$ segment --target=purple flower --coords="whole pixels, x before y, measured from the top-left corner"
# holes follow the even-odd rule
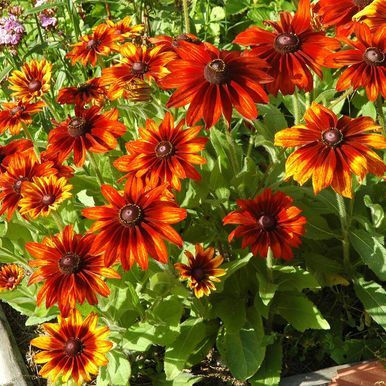
[[[57,19],[56,17],[52,17],[46,16],[43,14],[41,14],[40,17],[40,21],[43,28],[47,28],[54,27],[57,25]]]
[[[13,14],[9,16],[0,18],[0,45],[18,45],[25,31],[24,27]]]

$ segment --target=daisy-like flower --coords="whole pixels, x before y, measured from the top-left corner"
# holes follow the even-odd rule
[[[302,243],[300,238],[305,232],[304,226],[306,223],[306,218],[300,215],[301,211],[300,209],[292,205],[293,199],[281,192],[272,193],[271,189],[267,189],[253,199],[245,200],[237,199],[237,204],[241,209],[229,213],[223,220],[223,224],[239,224],[230,234],[228,238],[229,242],[235,237],[242,237],[242,248],[250,247],[253,255],[257,256],[266,257],[270,246],[275,258],[281,258],[288,260],[293,259],[293,253],[292,248],[297,247]]]
[[[57,303],[63,316],[67,316],[71,309],[75,309],[76,303],[83,304],[87,298],[89,304],[93,305],[99,303],[96,294],[106,297],[110,294],[109,288],[101,277],[120,279],[120,275],[110,268],[105,268],[102,252],[93,252],[92,248],[95,241],[95,235],[91,234],[83,235],[74,233],[73,226],[66,226],[62,233],[44,239],[42,243],[30,242],[26,244],[26,249],[35,259],[28,262],[31,267],[38,268],[31,276],[29,284],[44,282],[37,296],[37,304],[41,305],[44,299],[47,309]]]
[[[223,268],[219,268],[223,261],[223,257],[215,254],[214,248],[208,247],[210,248],[204,249],[201,245],[197,244],[195,246],[195,255],[186,250],[185,253],[188,259],[188,264],[178,263],[173,266],[179,271],[181,280],[188,280],[189,287],[194,290],[194,293],[197,298],[201,298],[203,296],[209,296],[211,292],[216,290],[214,282],[220,282],[219,277],[224,276],[226,272]]]
[[[126,16],[124,19],[114,22],[111,20],[106,20],[106,25],[112,30],[113,30],[116,35],[118,35],[120,41],[124,41],[126,39],[131,39],[136,37],[140,35],[143,31],[144,27],[142,24],[138,25],[131,25],[132,19],[130,16]]]
[[[350,45],[352,49],[342,51],[329,55],[325,61],[325,65],[332,68],[340,68],[348,66],[339,78],[335,88],[339,91],[343,91],[351,87],[357,89],[364,86],[368,98],[373,102],[380,94],[386,99],[386,24],[374,33],[372,33],[367,25],[362,23],[358,23],[355,29],[357,40],[351,40],[345,39],[345,42]]]
[[[100,108],[96,106],[86,109],[76,106],[75,109],[75,116],[69,118],[50,131],[48,138],[47,156],[60,154],[60,158],[65,159],[69,156],[72,150],[74,151],[74,162],[76,166],[82,166],[86,160],[86,151],[97,153],[104,153],[113,149],[117,146],[117,138],[123,135],[126,131],[126,127],[118,121],[118,110],[114,109],[100,115]]]
[[[91,34],[87,35],[81,37],[81,41],[72,45],[73,49],[65,56],[74,64],[78,61],[85,66],[89,63],[93,66],[95,66],[99,56],[108,56],[113,51],[118,51],[119,49],[116,43],[119,39],[119,35],[105,24],[101,24],[96,26]]]
[[[379,131],[380,127],[369,117],[352,118],[344,116],[339,119],[333,112],[315,102],[306,112],[304,118],[305,124],[283,130],[275,134],[275,145],[287,147],[300,147],[289,156],[286,162],[286,178],[292,177],[302,186],[311,176],[315,195],[330,185],[334,190],[343,196],[351,198],[352,194],[351,181],[351,172],[362,179],[370,172],[381,177],[386,171],[386,166],[381,159],[370,147],[378,149],[386,148],[386,139],[380,134],[371,133],[371,131]]]
[[[170,36],[165,35],[161,35],[149,38],[149,40],[152,44],[164,46],[163,47],[164,50],[171,50],[175,52],[176,52],[175,48],[179,47],[179,43],[182,41],[186,41],[195,44],[203,44],[203,43],[199,38],[192,34],[184,34],[186,33],[175,36],[174,38]]]
[[[314,32],[311,25],[310,0],[300,0],[298,9],[295,16],[288,12],[280,12],[280,21],[265,21],[274,29],[274,33],[255,26],[249,28],[237,36],[234,42],[244,46],[252,46],[251,55],[256,55],[267,62],[272,67],[267,71],[275,80],[266,86],[270,94],[277,95],[279,90],[284,95],[293,94],[296,87],[308,91],[312,90],[313,82],[312,69],[321,79],[323,61],[325,57],[340,46],[337,40],[326,37],[324,32]]]
[[[123,193],[117,191],[109,185],[102,185],[102,194],[108,202],[108,205],[83,209],[81,214],[90,219],[95,220],[89,231],[99,232],[95,239],[94,246],[96,250],[104,250],[106,267],[112,265],[115,261],[120,259],[124,270],[129,270],[135,261],[139,264],[142,269],[147,269],[149,256],[163,263],[168,262],[168,253],[164,241],[164,239],[182,248],[182,237],[169,225],[180,222],[186,218],[186,210],[177,206],[175,202],[167,198],[164,194],[165,186],[161,185],[155,188],[146,189],[141,178],[131,178],[127,182]]]
[[[109,95],[110,99],[116,99],[122,96],[124,93],[125,86],[135,78],[158,81],[170,72],[166,68],[167,64],[176,57],[175,52],[163,52],[161,46],[156,46],[152,48],[142,45],[138,46],[131,43],[127,43],[121,47],[120,52],[124,57],[120,63],[114,66],[102,70],[101,84],[106,87],[109,86]]]
[[[143,176],[150,177],[150,181],[160,180],[163,183],[167,183],[177,190],[181,189],[180,179],[187,178],[198,180],[202,177],[200,175],[191,164],[202,164],[206,163],[205,159],[197,154],[199,152],[203,150],[208,139],[203,137],[197,137],[201,129],[200,126],[183,129],[184,123],[184,119],[175,127],[173,115],[167,112],[163,121],[159,126],[151,119],[147,119],[146,124],[146,128],[139,128],[139,139],[126,143],[126,147],[129,155],[122,156],[114,162],[114,166],[120,171],[135,175],[139,177]]]
[[[45,103],[41,101],[34,103],[24,103],[20,101],[18,102],[6,102],[2,104],[2,110],[0,110],[0,134],[4,133],[8,128],[12,135],[16,135],[20,133],[21,128],[25,125],[32,124],[32,115],[42,110],[45,105]]]
[[[78,386],[91,381],[91,374],[96,375],[99,371],[99,367],[107,365],[108,361],[106,354],[113,346],[112,342],[106,340],[109,334],[109,329],[106,327],[97,327],[98,319],[98,315],[92,312],[83,320],[79,310],[74,310],[67,319],[58,315],[58,323],[44,323],[42,327],[46,334],[38,337],[31,340],[31,345],[43,350],[34,355],[33,359],[36,364],[44,364],[39,373],[42,377],[50,379],[54,383],[60,376],[63,383],[66,383],[71,377],[76,381]]]
[[[3,146],[0,145],[0,174],[5,172],[6,170],[6,166],[8,165],[9,161],[15,153],[19,153],[19,154],[27,150],[29,150],[33,149],[33,144],[30,140],[22,139],[17,139],[19,140],[14,140]]]
[[[374,32],[386,24],[386,2],[383,0],[373,0],[369,5],[364,8],[358,13],[354,15],[354,20],[359,20],[369,26],[372,32]]]
[[[48,162],[40,163],[36,157],[33,148],[20,153],[18,152],[11,157],[4,173],[0,174],[0,199],[1,203],[0,214],[1,215],[7,212],[7,220],[10,221],[14,212],[18,207],[22,189],[25,181],[31,181],[33,177],[48,176],[56,173],[56,169],[53,168],[53,162]]]
[[[74,175],[74,169],[68,165],[64,165],[63,163],[65,159],[60,157],[60,154],[49,154],[48,155],[46,151],[44,151],[40,153],[40,157],[41,163],[49,161],[53,163],[53,168],[56,169],[56,175],[59,177],[64,177],[68,180],[72,178]]]
[[[72,189],[72,185],[68,184],[67,180],[63,177],[59,178],[55,175],[50,175],[52,176],[33,177],[32,181],[26,181],[23,186],[21,193],[22,198],[19,202],[19,211],[21,215],[30,217],[34,219],[40,216],[48,216],[52,210],[57,210],[59,204],[71,196],[70,190]]]
[[[108,94],[109,99],[113,100],[120,96],[127,100],[134,102],[143,102],[148,101],[151,97],[151,86],[144,81],[138,78],[133,78],[132,80],[126,83],[124,87],[120,87],[119,91],[112,89]]]
[[[13,91],[12,96],[23,102],[28,102],[36,98],[41,98],[50,88],[50,83],[52,67],[52,64],[46,61],[46,59],[42,59],[41,61],[33,60],[28,63],[24,64],[20,70],[14,70],[9,78],[9,82],[10,84],[9,89]]]
[[[19,265],[15,264],[7,264],[0,266],[0,292],[5,291],[10,291],[16,288],[24,277],[24,271]]]
[[[263,71],[267,69],[267,64],[256,57],[243,55],[237,51],[221,51],[208,43],[201,45],[180,41],[176,51],[180,59],[173,61],[167,66],[171,73],[162,80],[162,86],[168,89],[177,88],[167,103],[167,107],[179,107],[190,104],[187,111],[186,120],[189,126],[204,118],[206,128],[213,127],[222,114],[230,125],[233,105],[242,116],[254,120],[258,114],[255,103],[268,103],[269,98],[260,84],[270,83],[273,79]]]
[[[102,102],[105,96],[106,92],[105,88],[100,85],[100,78],[93,78],[82,84],[77,87],[69,87],[60,89],[58,94],[57,101],[62,104],[73,104],[79,106],[83,106],[89,103],[94,103],[98,105]]]

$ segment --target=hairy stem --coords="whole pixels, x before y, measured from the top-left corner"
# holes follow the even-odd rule
[[[349,221],[347,214],[346,207],[344,200],[344,199],[340,194],[336,193],[337,202],[338,206],[339,213],[341,225],[342,234],[343,238],[342,240],[343,250],[343,260],[344,266],[346,270],[349,270],[350,266],[350,255],[349,248],[350,248],[348,235]]]
[[[56,211],[53,211],[51,212],[52,216],[53,220],[54,220],[60,232],[63,232],[63,228],[64,228],[62,220]]]
[[[351,87],[348,89],[341,95],[336,99],[333,101],[332,101],[328,107],[330,109],[337,105],[338,104],[343,100],[345,99],[353,93],[353,89]]]
[[[272,282],[273,278],[272,274],[273,260],[274,258],[273,253],[271,247],[269,247],[268,250],[266,258],[266,262],[267,276],[270,282]]]
[[[383,110],[383,102],[382,97],[383,96],[379,95],[375,103],[375,106],[377,111],[378,121],[381,126],[382,126],[383,134],[386,135],[386,121],[385,116]]]
[[[93,153],[89,152],[88,153],[90,162],[95,172],[99,182],[101,185],[105,184],[103,177],[98,167]]]
[[[188,0],[182,0],[183,10],[184,19],[185,31],[188,35],[190,32],[190,26],[189,13]]]

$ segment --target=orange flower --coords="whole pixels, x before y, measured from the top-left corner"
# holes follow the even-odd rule
[[[82,235],[74,233],[73,226],[66,226],[62,233],[44,239],[42,243],[28,242],[25,247],[35,259],[28,262],[31,267],[38,267],[29,280],[29,284],[44,282],[37,296],[37,304],[41,305],[44,299],[47,309],[57,303],[63,316],[67,316],[71,309],[75,309],[76,303],[83,304],[87,298],[89,304],[93,305],[99,303],[96,294],[106,297],[110,294],[110,290],[103,280],[102,276],[109,278],[120,278],[119,274],[104,265],[102,251],[96,252],[91,251],[96,237],[92,234]]]
[[[99,367],[107,365],[108,361],[105,354],[113,347],[112,342],[105,340],[108,336],[110,330],[106,327],[97,327],[98,317],[94,312],[90,313],[84,321],[79,311],[75,309],[66,320],[63,316],[58,316],[58,324],[50,323],[43,324],[42,327],[47,334],[30,340],[32,345],[43,350],[33,356],[35,364],[45,364],[42,368],[39,373],[42,377],[51,379],[53,383],[60,377],[65,384],[71,377],[75,380],[79,386],[86,382],[91,382],[91,374],[97,375],[99,371]]]
[[[94,103],[98,105],[103,101],[106,92],[104,88],[100,84],[100,78],[93,78],[84,83],[77,87],[69,87],[60,89],[58,94],[57,101],[62,104],[74,104],[78,106],[83,106],[89,103]]]
[[[23,125],[27,125],[32,123],[32,114],[36,113],[42,110],[45,105],[45,103],[41,101],[34,103],[24,103],[20,101],[18,102],[6,102],[2,104],[3,110],[0,111],[0,134],[4,133],[8,129],[13,136],[19,134],[21,129]]]
[[[306,222],[305,217],[300,216],[301,210],[292,205],[293,199],[281,192],[272,193],[271,189],[267,189],[253,199],[245,200],[237,199],[237,204],[241,209],[229,213],[223,220],[223,224],[241,224],[229,234],[228,240],[231,241],[234,237],[238,237],[242,238],[242,248],[246,248],[249,245],[254,256],[266,257],[270,246],[275,258],[281,258],[288,260],[293,259],[293,253],[292,248],[297,247],[302,243],[300,238],[305,232],[304,226]]]
[[[176,57],[173,52],[162,52],[162,47],[158,46],[151,48],[143,45],[137,46],[131,43],[127,43],[121,47],[120,52],[124,57],[120,64],[102,70],[101,84],[104,86],[110,86],[109,91],[109,98],[116,99],[122,96],[124,93],[125,86],[135,78],[159,81],[169,72],[165,66]]]
[[[28,102],[35,98],[41,98],[50,88],[50,83],[52,67],[52,64],[43,59],[41,61],[33,60],[28,63],[24,64],[21,70],[14,70],[9,78],[10,88],[13,91],[12,96],[24,102]]]
[[[239,34],[233,42],[241,45],[254,47],[249,55],[255,55],[264,60],[272,67],[267,71],[275,80],[267,86],[268,91],[275,96],[280,89],[282,95],[293,94],[296,87],[308,91],[312,90],[313,82],[312,69],[321,79],[323,61],[326,55],[340,46],[337,40],[326,37],[324,32],[314,32],[311,25],[310,0],[300,0],[298,10],[294,16],[287,12],[280,12],[280,21],[265,21],[276,31],[272,32],[254,26]]]
[[[364,8],[358,13],[354,15],[354,19],[359,20],[369,26],[372,32],[374,32],[386,24],[386,2],[383,0],[374,0],[368,5]]]
[[[33,148],[33,144],[30,140],[22,139],[17,139],[19,140],[14,140],[7,144],[8,145],[2,146],[0,144],[0,174],[6,171],[6,168],[9,163],[10,160],[14,154],[19,153],[19,154],[27,150],[31,150]]]
[[[129,155],[122,156],[114,162],[114,166],[120,171],[135,175],[138,177],[144,176],[149,177],[152,182],[160,180],[163,183],[169,183],[174,189],[179,190],[181,189],[180,179],[187,178],[199,180],[201,177],[191,164],[203,164],[207,161],[196,153],[203,150],[208,139],[201,137],[197,138],[201,128],[200,126],[189,128],[183,131],[184,121],[183,119],[175,128],[173,115],[167,112],[163,121],[158,127],[153,120],[147,119],[146,124],[146,128],[139,128],[140,139],[126,143],[126,147]]]
[[[76,105],[75,110],[75,116],[69,118],[65,121],[57,125],[57,127],[50,131],[48,139],[49,144],[47,150],[47,156],[59,154],[61,159],[66,159],[70,154],[73,149],[74,153],[74,162],[76,166],[82,166],[86,158],[86,152],[103,153],[113,149],[117,146],[117,138],[123,135],[126,131],[126,127],[118,121],[118,111],[115,109],[100,115],[100,108],[95,106],[88,109],[84,109]]]
[[[336,85],[337,91],[342,91],[352,87],[356,89],[364,86],[368,98],[373,102],[380,94],[386,99],[386,25],[381,28],[374,33],[372,33],[367,25],[359,22],[355,30],[357,38],[355,41],[344,39],[346,43],[353,47],[353,49],[346,50],[335,53],[328,56],[325,61],[326,66],[334,68],[340,68],[348,66],[343,72]]]
[[[57,210],[58,205],[68,198],[73,194],[68,192],[72,189],[72,185],[68,184],[67,180],[63,177],[59,178],[55,175],[49,175],[51,176],[33,177],[32,182],[25,181],[21,193],[22,198],[19,202],[19,211],[21,215],[36,218],[40,216],[48,216],[52,210]]]
[[[74,170],[72,167],[63,164],[64,160],[64,159],[59,156],[61,155],[57,153],[55,154],[47,154],[47,151],[44,151],[40,153],[40,159],[42,163],[44,162],[51,161],[53,164],[53,168],[56,169],[56,175],[59,177],[64,177],[68,180],[74,176]]]
[[[224,259],[219,255],[215,256],[214,248],[209,248],[205,249],[197,243],[195,249],[196,253],[194,257],[189,251],[185,251],[185,254],[188,258],[188,264],[177,263],[173,266],[179,271],[181,280],[188,280],[190,288],[194,290],[194,293],[197,298],[201,298],[204,295],[209,296],[210,293],[216,289],[213,282],[220,282],[219,277],[225,275],[226,271],[219,267],[222,263]]]
[[[153,44],[158,45],[156,46],[161,45],[165,51],[170,50],[176,52],[176,48],[179,47],[179,43],[182,41],[187,41],[187,42],[200,45],[203,44],[199,38],[192,34],[184,34],[186,33],[175,36],[174,38],[170,36],[162,35],[157,36],[149,38],[149,41]]]
[[[16,153],[11,157],[4,173],[0,175],[0,200],[2,203],[0,211],[0,215],[4,214],[7,210],[7,220],[10,221],[14,212],[17,208],[21,197],[21,191],[26,180],[27,181],[31,181],[33,177],[47,176],[56,173],[52,162],[39,163],[33,150],[31,149],[20,153]]]
[[[125,185],[123,194],[117,191],[112,187],[107,185],[102,185],[102,193],[107,201],[108,205],[83,209],[81,214],[90,219],[95,220],[89,231],[99,231],[94,242],[95,250],[105,250],[105,266],[111,266],[116,260],[120,259],[124,270],[129,270],[135,261],[144,269],[148,268],[148,255],[165,264],[168,260],[168,253],[163,240],[167,240],[180,247],[183,242],[180,236],[169,224],[175,224],[186,218],[186,210],[178,207],[177,204],[164,196],[165,185],[149,189],[144,186],[142,179],[131,177]]]
[[[130,16],[126,16],[125,18],[114,23],[112,20],[106,20],[106,23],[109,28],[114,31],[115,34],[119,36],[119,41],[123,41],[126,39],[134,38],[140,35],[143,31],[144,27],[142,24],[138,25],[131,26],[131,18]]]
[[[92,33],[81,37],[81,41],[72,45],[74,48],[65,56],[71,59],[72,64],[75,64],[78,60],[84,67],[89,63],[93,66],[95,66],[99,56],[108,56],[112,50],[117,51],[120,49],[116,44],[117,40],[119,40],[119,36],[110,28],[105,24],[100,24],[94,28]]]
[[[381,176],[386,172],[386,166],[378,155],[369,146],[379,149],[386,148],[386,139],[381,135],[367,132],[380,129],[370,117],[351,118],[346,116],[338,119],[334,113],[323,106],[313,103],[311,108],[307,110],[304,117],[305,125],[298,125],[278,132],[275,137],[275,145],[287,147],[300,147],[289,156],[286,163],[286,178],[292,177],[302,186],[311,176],[315,195],[323,189],[331,185],[334,190],[343,196],[351,198],[352,194],[351,181],[351,172],[363,179],[368,172]]]
[[[162,86],[166,88],[178,88],[167,103],[167,107],[179,107],[190,104],[187,112],[186,121],[189,126],[204,118],[207,129],[215,125],[222,114],[230,125],[233,105],[240,114],[249,119],[255,119],[258,114],[255,103],[268,103],[269,98],[260,84],[271,82],[272,78],[262,71],[267,67],[266,63],[257,58],[243,55],[237,51],[221,51],[208,43],[204,45],[197,45],[182,40],[176,50],[180,59],[175,60],[167,66],[171,73],[162,80]]]
[[[6,291],[10,291],[16,288],[24,277],[24,271],[21,267],[16,264],[7,264],[0,267],[0,292]]]

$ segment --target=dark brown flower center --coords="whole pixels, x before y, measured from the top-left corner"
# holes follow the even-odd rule
[[[276,220],[273,216],[264,214],[263,216],[262,214],[258,220],[258,223],[261,228],[262,229],[266,231],[272,231],[276,226]]]
[[[121,223],[126,226],[132,226],[138,223],[141,219],[142,215],[142,211],[140,207],[138,205],[134,204],[130,204],[125,206],[120,210],[119,214],[119,218]]]
[[[16,277],[12,276],[8,277],[7,281],[9,284],[13,284],[16,280]]]
[[[361,8],[363,8],[371,3],[372,3],[373,0],[353,0],[353,3],[357,6]]]
[[[143,62],[134,62],[132,66],[132,73],[136,75],[141,75],[147,72],[148,68],[147,64]]]
[[[378,66],[383,65],[385,64],[385,60],[386,58],[385,53],[378,48],[376,47],[371,47],[366,49],[365,53],[363,54],[363,58],[366,63],[370,65]]]
[[[15,192],[19,194],[20,194],[21,189],[23,181],[28,181],[28,178],[23,176],[19,176],[19,177],[16,181],[13,186]]]
[[[191,276],[198,282],[202,281],[206,276],[205,270],[200,267],[196,267],[191,270]]]
[[[334,147],[338,145],[343,139],[343,135],[341,131],[339,129],[335,128],[330,128],[322,132],[322,141],[327,145],[331,147]]]
[[[94,50],[98,48],[98,46],[102,43],[98,40],[96,40],[92,39],[88,41],[87,46],[87,47],[89,50],[94,49]]]
[[[81,117],[73,117],[68,124],[68,132],[70,136],[74,137],[78,137],[83,135],[89,130],[89,126],[85,118]]]
[[[274,42],[274,46],[275,50],[281,54],[286,54],[295,52],[299,50],[300,46],[300,41],[297,35],[293,33],[287,32],[279,34],[275,39]]]
[[[42,85],[41,81],[37,80],[38,79],[34,79],[30,81],[28,85],[28,90],[32,92],[35,92],[41,89]]]
[[[221,59],[216,59],[211,62],[207,64],[204,70],[204,76],[207,81],[211,83],[216,85],[226,83],[229,79],[229,70],[225,62]]]
[[[51,194],[46,194],[42,196],[41,203],[42,201],[43,205],[48,206],[55,202],[55,198],[56,199],[55,195]]]
[[[167,141],[161,141],[160,144],[159,142],[155,148],[155,151],[157,158],[164,158],[168,156],[173,154],[174,150],[174,148],[171,142]]]
[[[66,355],[70,357],[74,357],[82,353],[83,349],[83,346],[81,340],[78,338],[69,338],[66,342],[64,347],[64,351]]]
[[[59,267],[62,272],[63,273],[69,275],[77,272],[79,268],[80,261],[80,257],[74,253],[70,252],[62,256],[60,260],[59,261]]]
[[[10,115],[13,116],[20,112],[24,111],[26,108],[23,106],[16,106],[10,110]]]
[[[82,92],[86,92],[89,91],[92,87],[92,85],[87,83],[83,83],[85,84],[81,84],[78,88],[78,91]]]

